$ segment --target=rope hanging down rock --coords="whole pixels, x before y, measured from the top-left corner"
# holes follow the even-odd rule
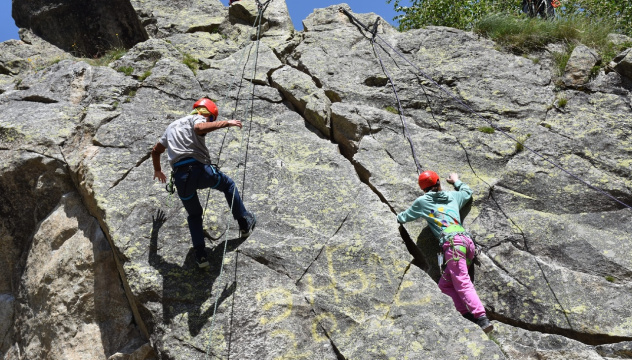
[[[340,8],[339,11],[343,13],[359,25],[366,31],[372,34],[371,44],[374,48],[374,51],[379,61],[383,71],[388,78],[397,101],[398,107],[398,113],[403,126],[404,134],[410,146],[412,155],[418,174],[421,174],[422,168],[417,158],[413,142],[410,137],[404,115],[403,109],[395,85],[380,56],[377,52],[374,47],[378,24],[380,18],[378,17],[373,25],[372,30],[367,26],[354,17],[344,8]]]
[[[258,15],[253,26],[257,26],[256,45],[255,57],[252,80],[255,78],[258,59],[259,45],[261,30],[261,25],[264,11],[266,10],[271,0],[269,0],[262,4],[257,0],[258,10]],[[239,149],[239,165],[244,161],[244,167],[242,185],[242,198],[244,191],[245,185],[246,167],[247,155],[250,136],[246,142],[246,148],[245,152],[243,151],[244,137],[244,133],[242,130]],[[220,294],[217,293],[212,314],[211,323],[209,330],[208,347],[205,355],[205,359],[209,359],[212,342],[212,338],[215,320]],[[215,280],[218,284],[222,277],[224,270],[224,262],[227,250],[227,246],[228,242],[226,237],[231,225],[227,225],[227,229],[224,233],[224,246],[219,274]],[[250,115],[250,119],[248,133],[249,136],[253,117],[254,95],[255,82],[254,79],[251,83],[251,105],[249,109]],[[234,204],[234,191],[233,193],[233,201],[231,201],[231,214]],[[250,54],[249,50],[247,57],[249,58]],[[244,71],[247,64],[244,65]],[[242,159],[242,154],[245,157]],[[238,99],[236,105],[237,107]]]
[[[632,206],[629,205],[603,190],[595,186],[561,166],[535,150],[525,145],[520,141],[495,125],[495,124],[478,113],[459,98],[434,80],[421,69],[404,56],[404,55],[381,37],[377,32],[377,28],[375,25],[372,34],[372,43],[377,38],[412,67],[420,74],[447,95],[466,109],[476,117],[484,121],[497,131],[519,144],[524,148],[542,159],[561,171],[592,189],[608,197],[624,207],[632,210]],[[354,22],[360,25],[366,32],[371,32],[368,27],[343,8],[339,9]],[[400,106],[400,117],[401,115],[401,103]],[[418,163],[415,158],[416,165]],[[389,76],[392,85],[393,83]],[[414,157],[414,148],[413,155]]]

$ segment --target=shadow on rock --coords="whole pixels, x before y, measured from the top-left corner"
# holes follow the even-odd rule
[[[163,324],[167,325],[171,324],[187,322],[190,334],[195,337],[214,314],[215,299],[211,299],[213,286],[219,276],[224,252],[224,243],[218,243],[212,250],[206,249],[209,256],[210,267],[200,270],[195,263],[194,251],[192,247],[188,252],[183,265],[178,265],[167,261],[162,255],[158,254],[158,232],[167,219],[163,210],[158,210],[157,215],[152,217],[153,223],[149,252],[149,264],[159,271],[163,279],[162,290],[162,297],[156,300],[161,301],[163,313]],[[221,292],[219,296],[218,306],[234,293],[237,285],[233,282],[229,287],[228,283]],[[235,251],[246,239],[236,238],[238,239],[227,239],[226,252]]]

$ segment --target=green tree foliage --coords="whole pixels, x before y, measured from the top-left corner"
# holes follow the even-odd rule
[[[518,14],[520,10],[520,3],[513,1],[487,0],[387,0],[387,3],[393,3],[395,10],[404,14],[395,18],[399,21],[401,31],[419,28],[429,25],[446,26],[468,30],[474,26],[475,22],[491,14],[498,13],[503,13]],[[401,6],[405,3],[410,3],[410,6]]]
[[[392,3],[396,11],[403,13],[394,19],[399,21],[401,31],[423,27],[429,25],[447,26],[467,30],[472,29],[478,21],[497,14],[510,15],[517,15],[521,14],[522,0],[387,0],[387,3]],[[561,6],[556,9],[556,16],[561,18],[578,17],[584,17],[595,23],[606,23],[613,24],[616,30],[623,33],[632,34],[632,6],[629,0],[559,0]]]
[[[596,22],[604,22],[613,24],[617,30],[632,36],[632,2],[629,0],[561,0],[562,6],[556,10],[561,17],[576,16],[584,16]]]

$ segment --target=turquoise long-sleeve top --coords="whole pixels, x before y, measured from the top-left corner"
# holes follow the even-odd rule
[[[409,208],[397,215],[398,222],[403,223],[415,220],[421,217],[427,221],[432,232],[438,239],[442,230],[447,227],[454,224],[461,224],[459,210],[472,198],[472,191],[468,185],[458,180],[453,184],[456,191],[447,191],[429,192],[417,198]]]

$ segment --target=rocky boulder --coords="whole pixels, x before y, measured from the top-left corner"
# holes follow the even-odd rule
[[[128,48],[148,38],[134,9],[128,0],[100,1],[94,1],[87,7],[83,1],[69,0],[57,0],[53,2],[36,0],[13,0],[12,14],[18,27],[28,29],[43,39],[76,56],[83,56],[90,57],[103,55],[107,51],[114,48]]]
[[[106,359],[126,347],[136,349],[144,343],[135,323],[121,282],[109,280],[118,278],[118,273],[111,249],[95,218],[90,217],[76,192],[63,195],[57,208],[38,225],[27,259],[22,280],[20,306],[22,310],[16,320],[22,350],[26,358],[69,359]],[[152,359],[152,352],[138,359]]]
[[[631,48],[624,51],[614,58],[613,62],[614,64],[614,70],[623,76],[628,77],[626,78],[632,79],[632,48]]]
[[[224,21],[227,14],[227,8],[218,0],[204,0],[184,1],[180,0],[176,1],[168,0],[129,0],[129,2],[138,15],[146,33],[151,37],[158,38],[164,38],[174,34],[191,33],[200,31],[205,32],[211,32],[218,29],[220,24]]]
[[[580,44],[574,48],[564,70],[563,82],[566,86],[571,87],[579,88],[588,82],[589,78],[594,75],[594,67],[600,63],[601,63],[601,56],[594,50]]]

